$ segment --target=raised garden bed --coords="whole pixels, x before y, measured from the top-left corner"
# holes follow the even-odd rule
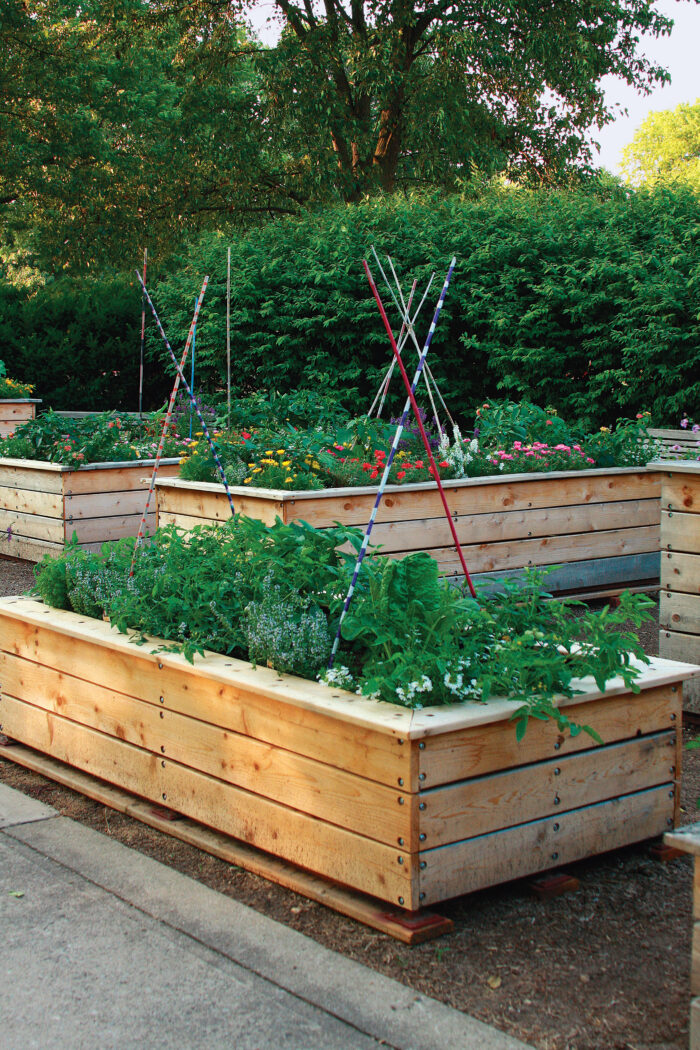
[[[700,662],[700,462],[674,462],[661,471],[661,575],[659,652],[664,657]],[[694,682],[689,686],[688,697],[693,710],[700,711],[700,682]]]
[[[35,561],[41,560],[46,553],[59,554],[75,532],[80,543],[92,549],[99,549],[103,542],[136,535],[146,499],[145,480],[152,471],[154,460],[90,464],[76,467],[43,461],[0,458],[0,554]],[[176,476],[179,461],[170,459],[161,461],[160,470],[163,474]],[[155,527],[155,513],[149,515],[148,526]]]
[[[689,1044],[690,1050],[696,1050],[700,1045],[700,823],[694,823],[676,831],[665,835],[664,841],[672,849],[692,855],[694,859],[693,900],[693,920],[690,989],[691,993],[690,1016],[690,1037]]]
[[[23,398],[21,399],[0,399],[0,439],[11,436],[19,426],[35,418],[36,406],[41,403],[40,399]]]
[[[546,586],[555,593],[611,594],[627,587],[658,587],[659,567],[660,474],[656,468],[611,468],[582,471],[527,474],[444,481],[444,487],[470,573],[477,577],[515,573],[527,566],[562,566],[549,575]],[[409,551],[425,550],[436,558],[443,575],[457,575],[461,570],[434,482],[388,486],[371,537],[390,556],[399,558]],[[368,523],[377,490],[371,487],[302,491],[256,489],[240,486],[231,489],[236,510],[271,525],[278,516],[284,521],[304,520],[320,529],[338,523],[363,527]],[[175,524],[185,529],[230,518],[230,510],[223,485],[170,478],[157,481],[157,525]]]
[[[694,669],[658,659],[638,679],[642,691],[636,695],[615,680],[604,693],[585,680],[582,694],[562,702],[570,719],[594,726],[605,742],[598,747],[586,733],[566,737],[553,723],[534,721],[519,744],[510,717],[518,704],[505,700],[412,711],[377,702],[212,653],[189,664],[182,656],[135,644],[103,622],[52,609],[26,598],[0,600],[0,723],[3,733],[27,746],[334,881],[408,911],[654,836],[675,825],[679,814],[681,683]]]

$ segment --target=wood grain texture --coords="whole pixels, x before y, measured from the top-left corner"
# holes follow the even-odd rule
[[[659,622],[661,628],[700,636],[700,594],[690,594],[672,591],[662,590],[660,596]],[[700,558],[696,559],[700,562]]]
[[[691,594],[700,594],[700,557],[692,554],[664,551],[661,558],[661,588],[669,591]]]
[[[287,747],[257,740],[119,693],[109,689],[5,653],[0,653],[0,677],[4,696],[16,697],[44,710],[142,748],[262,796],[392,845],[403,837],[408,851],[417,849],[417,809],[411,805],[398,805],[399,786],[389,787],[359,776],[350,768],[340,768],[291,751]],[[0,699],[0,722],[5,700]],[[341,762],[344,754],[340,749],[336,761]]]
[[[667,731],[594,749],[463,781],[422,793],[420,797],[426,808],[421,814],[421,830],[426,836],[426,848],[446,844],[574,809],[671,781],[676,758],[676,732]]]
[[[424,906],[492,885],[553,868],[593,855],[652,837],[666,831],[673,819],[673,802],[668,784],[548,818],[430,850],[420,856],[426,867],[419,873]]]
[[[700,554],[700,515],[662,510],[661,515],[661,545],[663,550],[677,552],[690,553],[696,555]]]
[[[3,724],[12,738],[149,800],[160,802],[208,826],[304,867],[372,895],[397,902],[400,896],[410,910],[418,908],[417,861],[397,847],[384,845],[238,788],[127,743],[56,716],[18,700],[3,696]]]

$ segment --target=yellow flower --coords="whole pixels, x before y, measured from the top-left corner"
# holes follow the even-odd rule
[[[282,455],[284,454],[286,450],[284,449],[278,449],[277,452],[278,455]]]
[[[247,464],[251,468],[255,467],[255,462],[252,462]]]
[[[600,430],[603,433],[609,433],[610,431],[608,427],[601,427]]]
[[[277,461],[269,458],[262,458],[260,461],[261,464],[269,465],[273,466],[277,466]]]
[[[197,437],[202,436],[203,436],[203,431],[198,431],[194,433]]]
[[[273,450],[265,450],[265,454],[266,456],[270,456],[273,455]]]
[[[251,482],[253,478],[249,477],[244,479],[244,484],[247,484]]]
[[[285,484],[290,483],[293,481],[293,478],[290,476],[285,479]]]
[[[258,467],[254,469],[253,472],[254,473],[262,472],[262,468]]]
[[[290,466],[292,461],[290,460],[284,460],[281,465],[286,467]]]
[[[320,469],[320,464],[318,461],[314,460],[311,465],[312,465],[313,469]]]

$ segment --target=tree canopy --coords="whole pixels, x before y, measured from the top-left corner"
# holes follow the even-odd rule
[[[688,103],[681,104],[673,110],[654,112],[649,115],[638,129],[632,141],[623,151],[623,167],[632,184],[679,184],[689,186],[700,193],[700,97],[694,104]]]
[[[614,118],[601,84],[609,73],[646,92],[669,76],[641,53],[640,38],[668,33],[672,23],[649,0],[274,0],[283,31],[274,48],[256,43],[244,25],[261,0],[0,0],[0,146],[0,257],[50,270],[121,266],[144,244],[173,251],[188,234],[337,201],[356,202],[368,195],[421,186],[453,189],[478,174],[506,173],[512,180],[532,184],[561,184],[591,164],[590,131]]]

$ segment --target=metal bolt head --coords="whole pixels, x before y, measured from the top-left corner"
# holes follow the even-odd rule
[[[560,767],[555,767],[554,771],[554,775],[558,777],[561,773],[561,771]]]
[[[560,741],[556,741],[554,745],[554,749],[558,751],[561,747],[561,743]]]
[[[398,856],[397,861],[399,865],[403,865],[404,863],[404,859],[402,856]]]
[[[399,896],[398,899],[398,903],[401,905],[405,904],[404,903],[404,898],[401,896]]]
[[[426,807],[426,805],[424,802],[420,802],[422,803],[419,803],[419,810],[423,811]]]
[[[159,698],[160,703],[163,704],[164,702],[164,696],[161,695]]]
[[[399,797],[398,800],[398,804],[400,805],[404,805],[405,801],[406,800],[402,797]]]
[[[398,778],[398,784],[399,786],[403,786],[404,784],[404,779],[402,778]]]
[[[555,822],[553,825],[553,829],[556,833],[559,830],[560,826],[558,822]]]
[[[400,738],[398,740],[398,744],[401,745],[405,744],[404,743],[404,739]]]
[[[554,805],[559,805],[560,803],[560,799],[558,795],[554,797]]]
[[[419,900],[421,901],[425,899],[425,892],[421,892],[419,895]]]
[[[420,741],[418,746],[420,750],[424,750],[426,745],[424,741]]]
[[[419,866],[421,870],[424,870],[426,868],[427,864],[425,861],[421,861]]]
[[[419,836],[419,840],[421,841],[425,841],[426,837],[426,834],[424,833],[420,833]]]
[[[161,765],[164,769],[166,765],[166,764],[165,760],[163,760],[161,761]]]
[[[401,837],[399,837],[398,840],[398,844],[401,846],[405,845],[404,844],[404,839]]]
[[[168,798],[167,797],[166,793],[163,793],[162,796],[163,801],[164,801]]]
[[[420,781],[424,781],[426,778],[426,774],[424,773],[420,773],[419,775],[419,779]]]
[[[552,853],[551,858],[554,861],[558,860],[560,854],[556,851]]]

